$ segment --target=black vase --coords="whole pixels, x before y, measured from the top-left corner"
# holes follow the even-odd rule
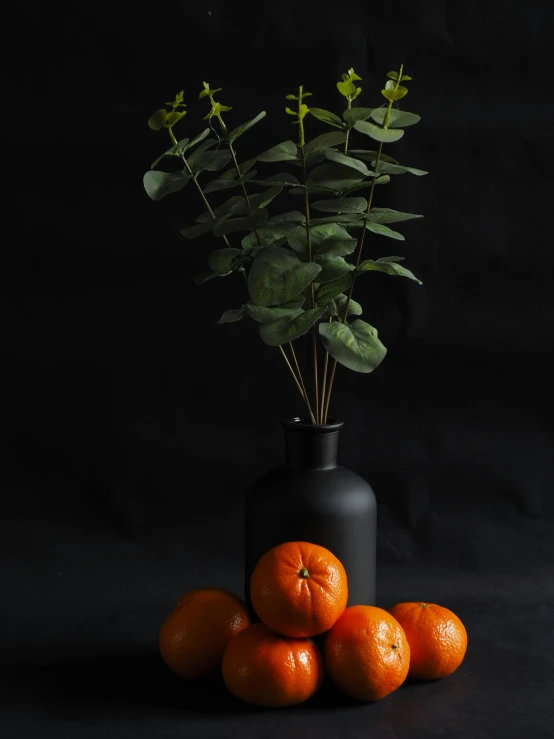
[[[357,474],[337,464],[337,455],[340,429],[345,424],[332,420],[327,425],[313,425],[306,419],[294,418],[281,424],[285,432],[286,464],[268,472],[255,482],[247,494],[245,505],[245,600],[252,611],[249,593],[250,576],[259,558],[270,548],[287,541],[303,541],[318,544],[330,550],[344,565],[348,579],[348,605],[374,605],[376,572],[376,522],[377,516],[375,495],[369,484]]]

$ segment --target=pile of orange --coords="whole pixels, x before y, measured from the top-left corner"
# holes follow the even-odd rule
[[[250,598],[260,622],[251,624],[245,604],[235,595],[223,589],[207,588],[190,591],[181,598],[162,626],[159,638],[160,652],[167,665],[180,677],[189,679],[204,677],[220,671],[226,686],[237,698],[254,705],[272,707],[291,706],[307,700],[318,691],[326,673],[339,689],[352,698],[365,702],[379,700],[399,688],[406,679],[432,680],[448,676],[462,663],[467,647],[467,633],[460,619],[447,608],[424,602],[399,603],[388,611],[372,606],[354,605],[347,608],[348,588],[346,572],[340,561],[326,548],[305,542],[287,542],[266,552],[258,562],[250,580]],[[310,637],[324,635],[323,655]]]

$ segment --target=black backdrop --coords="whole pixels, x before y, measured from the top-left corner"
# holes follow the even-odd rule
[[[553,669],[554,469],[551,386],[553,359],[552,253],[547,220],[551,196],[547,173],[552,157],[552,98],[548,76],[553,12],[548,2],[416,2],[335,4],[328,10],[318,3],[229,3],[213,0],[200,4],[90,4],[65,10],[27,1],[3,27],[4,187],[16,196],[5,205],[2,285],[3,488],[0,545],[2,700],[0,731],[3,737],[268,737],[490,737],[551,736]],[[228,120],[237,125],[265,108],[269,116],[243,139],[243,159],[288,136],[283,96],[303,82],[319,107],[337,108],[336,78],[352,65],[363,78],[362,105],[376,102],[385,72],[402,64],[413,79],[405,107],[423,117],[395,147],[400,162],[431,171],[424,179],[405,175],[379,191],[377,204],[426,215],[401,227],[406,243],[372,239],[365,256],[404,255],[425,286],[377,274],[359,284],[356,296],[390,352],[382,366],[369,377],[338,369],[331,412],[345,419],[341,460],[373,483],[379,502],[379,605],[424,598],[457,611],[469,630],[469,650],[462,668],[442,683],[406,687],[375,706],[356,707],[328,690],[310,704],[285,712],[249,711],[224,694],[184,685],[167,673],[156,654],[157,630],[182,591],[211,583],[241,591],[241,505],[248,483],[282,458],[280,419],[303,411],[278,353],[260,342],[253,322],[216,326],[218,315],[245,299],[240,277],[195,285],[191,278],[205,269],[210,240],[187,242],[178,233],[200,211],[188,190],[154,204],[143,192],[142,175],[167,142],[145,124],[151,112],[183,87],[191,112],[179,131],[200,130],[197,96],[203,79],[224,88],[221,100],[234,106]],[[311,134],[326,130],[313,121]]]

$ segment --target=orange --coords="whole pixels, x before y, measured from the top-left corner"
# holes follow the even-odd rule
[[[324,650],[325,662],[329,676],[338,688],[352,698],[366,702],[379,700],[395,690],[404,682],[408,673],[410,658],[410,648],[401,625],[386,611],[378,607],[358,605],[347,608],[325,638]]]
[[[390,611],[403,627],[411,649],[410,678],[426,680],[444,677],[456,670],[463,660],[467,647],[467,634],[463,623],[452,611],[438,605],[420,602],[406,602],[395,605]]]
[[[182,678],[197,678],[207,676],[219,670],[223,653],[231,638],[249,625],[249,618],[244,604],[236,595],[223,589],[211,588],[202,588],[185,593],[178,602],[162,626],[159,636],[159,648],[163,659],[169,668]]]
[[[274,633],[262,623],[256,623],[242,631],[230,641],[223,656],[222,671],[224,681],[228,689],[239,699],[254,705],[269,707],[279,707],[290,706],[303,702],[315,694],[323,681],[324,673],[324,663],[317,646],[309,639],[295,639],[283,637]]]
[[[303,542],[288,542],[275,547],[264,554],[257,563],[250,580],[250,594],[254,609],[261,620],[270,628],[283,635],[300,638],[318,635],[332,627],[346,607],[348,594],[346,573],[342,564],[330,551],[319,545]]]

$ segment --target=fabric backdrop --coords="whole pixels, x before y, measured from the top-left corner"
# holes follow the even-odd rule
[[[36,2],[22,4],[3,25],[3,95],[5,125],[2,302],[2,415],[4,431],[0,539],[1,736],[6,739],[164,737],[360,739],[364,737],[552,737],[554,510],[552,374],[554,367],[553,253],[550,234],[553,99],[550,90],[552,5],[535,0],[494,3],[487,0],[332,4],[289,2],[244,4],[210,0],[204,3],[135,4],[98,2],[62,8]],[[268,116],[240,140],[241,160],[293,135],[283,97],[304,83],[317,107],[341,110],[335,83],[350,66],[363,78],[360,105],[378,105],[385,73],[403,63],[412,80],[402,107],[423,117],[390,152],[402,163],[430,171],[426,177],[401,176],[376,193],[376,205],[425,215],[399,226],[406,242],[369,238],[364,258],[400,254],[424,284],[373,273],[357,283],[355,296],[389,352],[383,364],[370,376],[338,368],[330,413],[344,419],[340,461],[372,482],[379,503],[378,605],[421,599],[444,604],[464,619],[470,636],[467,659],[456,673],[440,683],[408,686],[372,707],[350,704],[327,687],[315,701],[290,711],[250,711],[218,689],[182,685],[159,661],[156,644],[159,626],[178,597],[189,588],[212,584],[242,592],[242,502],[249,483],[283,459],[281,419],[302,413],[302,405],[278,351],[262,344],[253,321],[217,326],[220,314],[246,300],[244,281],[231,277],[196,286],[192,277],[205,269],[211,240],[186,241],[179,233],[201,210],[188,188],[156,204],[145,195],[141,176],[169,143],[165,133],[148,129],[149,115],[183,88],[190,113],[177,129],[184,135],[202,130],[207,101],[196,101],[204,79],[223,90],[219,99],[234,108],[227,116],[233,126],[266,109]],[[328,129],[314,119],[307,124],[310,137]]]

